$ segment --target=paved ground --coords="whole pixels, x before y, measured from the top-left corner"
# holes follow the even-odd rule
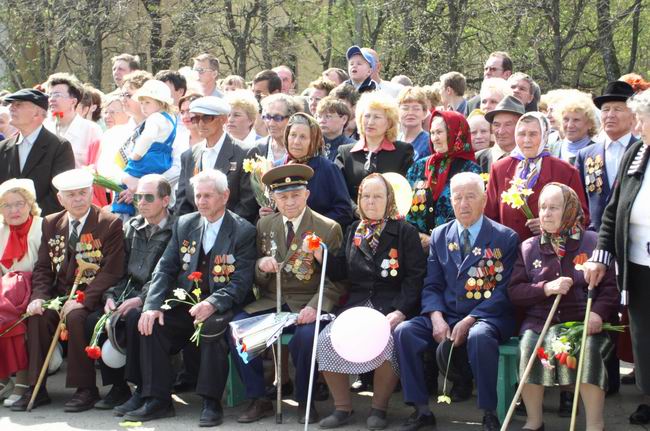
[[[128,429],[119,426],[119,418],[112,417],[111,413],[96,410],[75,414],[62,412],[62,406],[71,394],[70,390],[63,389],[64,373],[60,372],[50,378],[48,389],[53,400],[51,405],[36,409],[30,414],[13,412],[0,407],[0,431],[28,430],[45,431],[84,430],[103,431]],[[438,422],[438,430],[461,431],[459,430],[477,431],[481,429],[481,413],[475,409],[475,398],[466,402],[437,406],[432,403]],[[631,426],[628,422],[628,415],[634,410],[641,399],[637,388],[629,386],[622,386],[621,393],[608,398],[606,402],[606,427],[608,431],[639,430],[650,430],[650,427]],[[135,430],[169,430],[198,429],[197,424],[201,406],[200,398],[192,394],[183,394],[175,399],[177,417],[148,423],[141,427],[129,428]],[[285,420],[283,425],[276,425],[274,418],[269,418],[258,423],[246,425],[236,423],[236,419],[245,406],[225,410],[225,424],[215,429],[230,430],[299,430],[304,427],[298,424],[296,415],[297,407],[293,401],[287,400],[285,404]],[[558,390],[550,390],[547,396],[545,406],[547,431],[563,431],[569,429],[568,420],[558,418],[555,413],[559,399]],[[343,430],[365,430],[365,417],[370,405],[370,394],[365,393],[353,397],[354,406],[357,413],[355,421]],[[411,413],[411,409],[402,404],[400,394],[396,394],[392,400],[389,413],[391,421],[390,428],[394,429]],[[317,406],[322,416],[331,410],[331,401],[324,401]],[[509,429],[518,430],[523,424],[522,419],[517,417]],[[579,417],[577,430],[584,429],[583,423]],[[310,429],[318,429],[317,425],[312,425]],[[623,367],[622,372],[627,373],[628,369]]]

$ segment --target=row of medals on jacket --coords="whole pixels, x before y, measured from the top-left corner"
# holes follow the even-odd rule
[[[314,273],[313,264],[314,257],[312,253],[306,253],[294,242],[289,247],[292,253],[283,266],[284,271],[288,273],[293,273],[298,280],[305,281],[309,281]],[[275,240],[275,232],[270,232],[267,236],[267,232],[262,232],[262,251],[264,255],[276,258],[277,248],[277,244]],[[306,232],[304,236],[309,235]]]
[[[503,263],[500,260],[502,256],[502,252],[499,248],[491,249],[486,247],[484,257],[474,266],[469,268],[468,273],[469,277],[465,284],[466,298],[478,300],[482,298],[489,299],[492,295],[492,291],[502,279],[502,273],[504,269]]]
[[[229,254],[227,255],[219,255],[215,256],[214,264],[212,269],[213,281],[217,283],[225,283],[230,280],[230,276],[235,270],[235,259],[233,255]],[[189,264],[191,260],[191,256],[197,252],[197,244],[195,240],[189,241],[184,239],[180,249],[182,255],[182,269],[186,272],[189,268]]]
[[[92,233],[87,233],[81,235],[75,247],[75,260],[81,259],[87,262],[99,265],[103,256],[101,249],[102,244],[100,240],[93,237]],[[61,265],[65,258],[66,252],[66,238],[62,235],[56,235],[47,242],[50,248],[49,255],[51,262],[53,272],[59,272]],[[80,284],[89,284],[94,278],[96,272],[92,271],[87,271],[80,280]]]

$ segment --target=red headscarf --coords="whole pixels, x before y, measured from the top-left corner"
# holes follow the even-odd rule
[[[453,160],[459,159],[475,161],[474,151],[471,145],[471,135],[468,123],[463,115],[454,111],[438,111],[433,109],[430,116],[429,131],[433,120],[436,116],[441,116],[446,124],[448,143],[448,151],[445,153],[438,153],[434,151],[431,139],[429,144],[432,155],[427,160],[425,166],[425,176],[427,180],[427,185],[432,191],[434,201],[438,199],[444,188],[447,183],[449,174]]]
[[[27,240],[29,231],[31,227],[33,219],[33,215],[30,215],[25,223],[18,225],[9,225],[10,232],[7,244],[2,255],[0,261],[8,270],[12,267],[14,260],[19,261],[24,257],[28,250],[28,245]]]

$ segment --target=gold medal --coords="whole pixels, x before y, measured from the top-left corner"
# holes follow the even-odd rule
[[[183,254],[187,253],[188,249],[187,247],[183,246],[183,248],[182,246],[180,250]]]
[[[214,275],[213,280],[215,283],[219,281],[219,277],[215,276]]]
[[[484,283],[484,280],[480,278],[476,281],[477,286],[482,287]]]
[[[222,271],[222,267],[219,265],[215,265],[214,270],[214,272],[219,273],[223,272]]]
[[[466,294],[466,296],[468,299],[472,299],[474,296],[474,294],[470,291],[469,290]]]
[[[491,292],[492,291],[488,290],[483,293],[484,298],[489,299],[491,296]]]
[[[220,276],[219,278],[219,282],[224,283],[226,280],[227,279],[223,276]]]
[[[474,296],[474,299],[477,300],[481,299],[481,293],[478,291],[476,291],[473,296]]]
[[[467,282],[467,284],[471,287],[472,287],[476,286],[476,282],[477,283],[475,279],[473,278],[469,278]]]
[[[393,269],[390,271],[390,275],[394,277],[397,276],[397,270]]]
[[[298,248],[296,244],[291,244],[290,248],[294,251]]]
[[[424,204],[420,204],[419,206],[419,210],[422,211],[426,210],[425,209],[425,205]]]
[[[411,208],[411,212],[417,212],[419,208],[418,205],[413,205]]]

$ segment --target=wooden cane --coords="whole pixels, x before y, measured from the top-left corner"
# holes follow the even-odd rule
[[[49,366],[49,363],[63,327],[61,323],[63,318],[63,306],[59,312],[59,322],[56,329],[42,367],[36,384],[27,407],[25,411],[31,412],[36,397],[39,391]],[[76,258],[78,268],[71,291],[69,295],[68,302],[74,296],[85,271],[90,270],[98,270],[99,266],[95,264],[87,262],[80,258]]]
[[[581,340],[580,356],[578,360],[576,381],[572,408],[572,412],[570,426],[570,431],[574,431],[576,420],[580,393],[580,389],[584,360],[586,357],[586,343],[588,335],[588,327],[589,319],[594,293],[594,285],[589,283],[587,295],[587,302],[583,327],[583,332]]]
[[[537,356],[537,351],[541,346],[557,309],[562,296],[561,294],[557,294],[542,330],[539,335],[538,339],[528,362],[524,372],[520,377],[520,381],[516,392],[510,405],[503,423],[501,427],[501,431],[506,431],[515,409],[516,404],[520,397],[526,380],[531,371]]]

